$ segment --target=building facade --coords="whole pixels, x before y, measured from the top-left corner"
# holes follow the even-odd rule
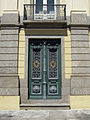
[[[90,108],[90,48],[90,0],[30,0],[0,0],[0,110],[8,110],[31,109],[41,109],[39,110],[48,109],[73,109]]]

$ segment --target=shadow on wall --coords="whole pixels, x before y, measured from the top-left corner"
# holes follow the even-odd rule
[[[1,23],[1,16],[0,18],[0,25]]]

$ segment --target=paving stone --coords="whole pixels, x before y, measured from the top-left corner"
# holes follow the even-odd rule
[[[32,110],[24,111],[26,110],[22,110],[18,111],[0,111],[0,120],[90,120],[90,110]]]

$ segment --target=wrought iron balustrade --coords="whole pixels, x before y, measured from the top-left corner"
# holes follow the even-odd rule
[[[24,20],[61,20],[59,21],[63,20],[66,20],[66,5],[58,4],[53,5],[45,4],[40,5],[32,4],[25,4],[24,7]]]

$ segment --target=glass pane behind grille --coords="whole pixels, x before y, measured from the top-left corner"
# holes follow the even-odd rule
[[[40,13],[40,11],[43,11],[43,0],[36,0],[36,13]]]
[[[47,0],[47,12],[48,14],[53,11],[54,11],[54,0]]]

